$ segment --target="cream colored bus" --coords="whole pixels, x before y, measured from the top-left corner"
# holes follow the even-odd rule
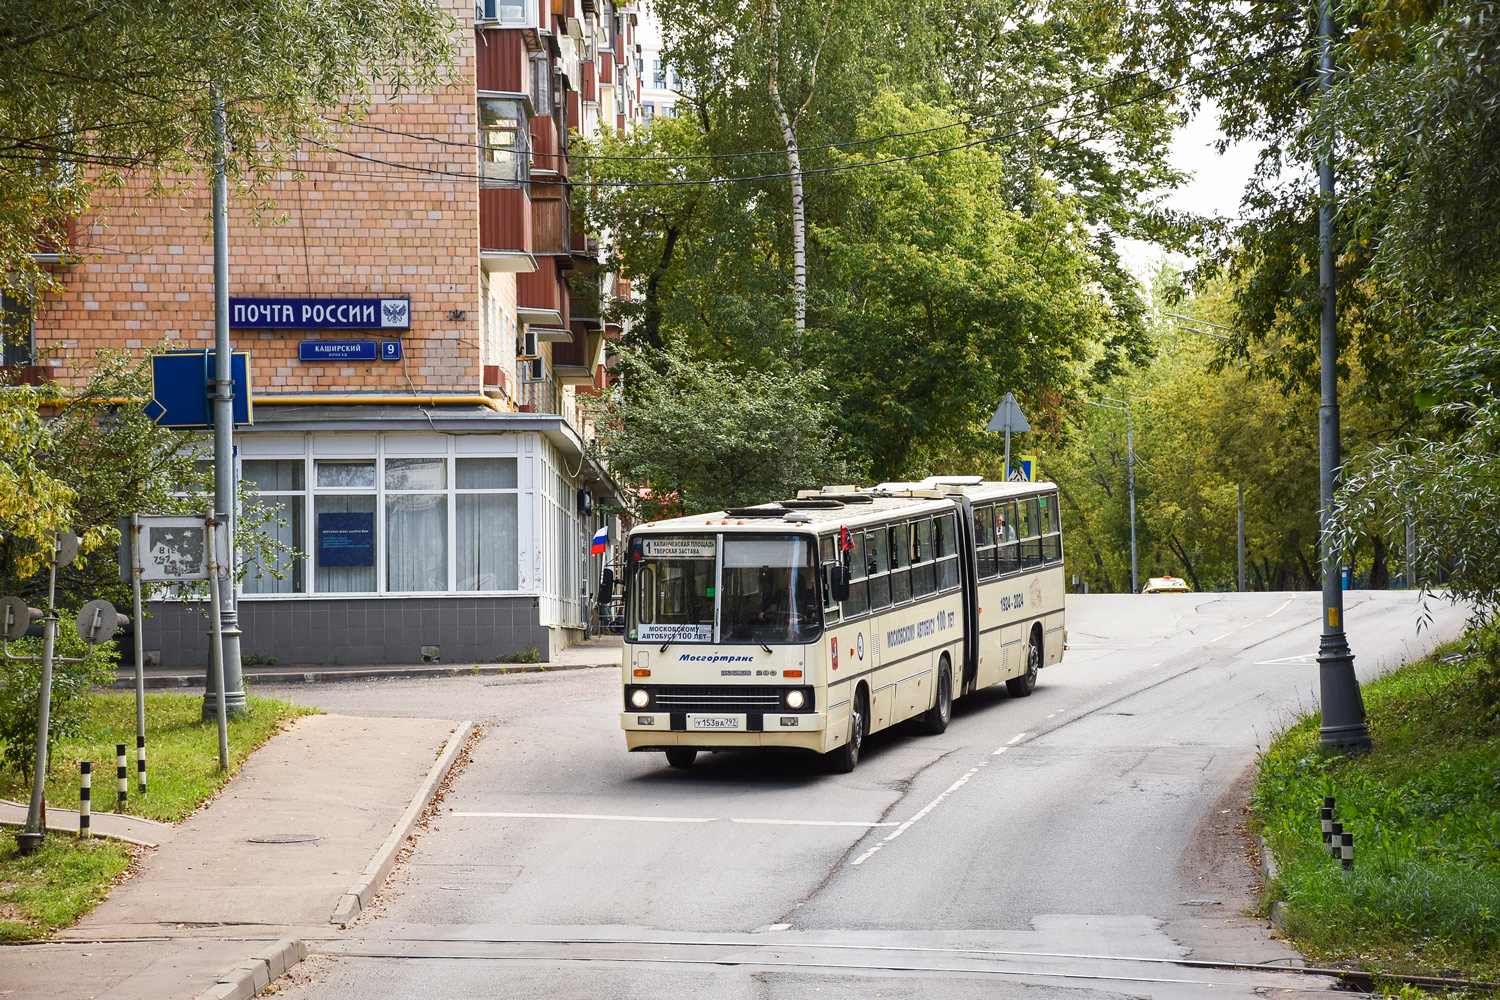
[[[868,734],[914,718],[930,734],[946,730],[955,698],[1003,682],[1014,697],[1031,694],[1041,668],[1059,661],[1065,647],[1063,554],[1056,487],[1049,483],[988,483],[977,477],[935,477],[918,482],[804,491],[794,500],[661,521],[633,529],[627,540],[623,726],[629,751],[662,751],[673,767],[689,767],[701,751],[755,748],[798,748],[826,755],[836,771],[852,771]]]

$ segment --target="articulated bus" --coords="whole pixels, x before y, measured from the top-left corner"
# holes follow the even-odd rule
[[[913,718],[930,734],[946,730],[955,698],[1003,682],[1012,696],[1030,695],[1041,668],[1059,661],[1065,648],[1063,556],[1057,490],[1051,483],[987,482],[978,477],[933,477],[919,482],[803,491],[793,500],[655,522],[632,530],[626,542],[623,730],[629,750],[664,752],[671,767],[690,767],[699,752],[755,748],[803,749],[825,755],[834,771],[852,771],[867,735]]]

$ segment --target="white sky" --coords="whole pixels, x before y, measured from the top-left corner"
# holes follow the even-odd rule
[[[1241,197],[1254,168],[1260,148],[1258,144],[1236,144],[1221,155],[1213,146],[1220,136],[1217,124],[1217,109],[1206,104],[1189,123],[1178,131],[1171,148],[1171,158],[1173,165],[1191,174],[1190,180],[1167,196],[1167,204],[1174,209],[1212,216],[1230,217],[1239,215]],[[1125,240],[1120,243],[1122,252],[1133,271],[1144,277],[1154,270],[1166,252],[1156,245],[1134,240]],[[1172,255],[1180,267],[1190,263],[1186,258]]]

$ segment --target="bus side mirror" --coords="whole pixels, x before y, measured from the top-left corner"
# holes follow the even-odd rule
[[[850,594],[850,586],[849,571],[847,567],[840,565],[830,566],[829,577],[829,586],[832,599],[839,602],[848,601]]]

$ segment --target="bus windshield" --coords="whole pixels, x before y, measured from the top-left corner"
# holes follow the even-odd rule
[[[721,551],[718,536],[646,536],[637,544],[628,636],[641,642],[712,642],[799,643],[813,640],[821,631],[821,607],[817,591],[815,539],[797,536],[724,536]]]

